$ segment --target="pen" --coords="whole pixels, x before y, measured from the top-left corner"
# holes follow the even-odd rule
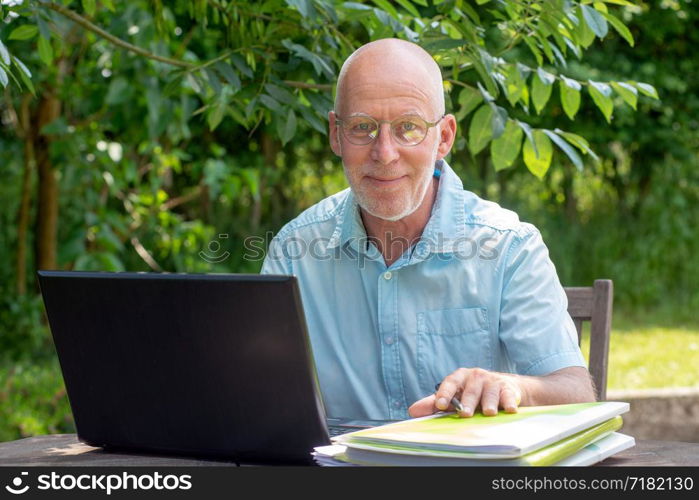
[[[464,409],[459,399],[455,396],[451,398],[451,403],[457,412],[462,412]],[[437,383],[435,386],[435,391],[439,391],[438,390],[441,384]]]

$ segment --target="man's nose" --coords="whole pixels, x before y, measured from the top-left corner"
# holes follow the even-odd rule
[[[392,136],[389,123],[383,123],[379,125],[379,134],[372,144],[371,149],[371,159],[384,165],[389,164],[398,159],[399,155],[398,147],[395,140]]]

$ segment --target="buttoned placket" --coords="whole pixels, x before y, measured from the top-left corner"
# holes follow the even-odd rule
[[[378,315],[379,337],[381,349],[381,359],[384,381],[388,397],[387,403],[390,419],[401,419],[406,418],[407,404],[404,388],[401,365],[400,342],[398,327],[398,318],[399,312],[398,303],[399,271],[388,269],[379,275],[377,280],[378,294]]]

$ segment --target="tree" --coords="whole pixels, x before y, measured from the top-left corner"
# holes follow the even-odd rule
[[[656,97],[655,89],[641,82],[580,80],[566,73],[569,63],[614,30],[631,45],[634,39],[622,21],[607,6],[622,10],[633,4],[625,0],[511,0],[466,2],[462,0],[342,2],[326,0],[273,0],[250,2],[218,0],[129,2],[118,9],[112,0],[3,0],[0,15],[7,21],[0,29],[0,82],[5,88],[10,129],[25,143],[21,200],[29,200],[34,168],[38,174],[34,236],[36,269],[64,265],[119,270],[136,264],[123,258],[125,244],[140,263],[154,270],[202,265],[195,252],[182,256],[184,240],[192,249],[213,235],[211,197],[241,198],[234,208],[245,213],[239,236],[264,229],[262,212],[277,222],[291,209],[284,189],[294,172],[275,172],[274,162],[304,153],[290,145],[293,138],[326,133],[326,115],[332,107],[332,85],[341,62],[358,46],[371,39],[393,36],[418,42],[433,54],[445,74],[445,90],[463,131],[453,153],[489,160],[497,171],[513,166],[518,157],[540,179],[548,172],[556,148],[580,170],[585,157],[597,157],[584,137],[556,126],[532,127],[533,113],[544,113],[555,86],[566,114],[572,119],[580,109],[583,90],[609,123],[615,108],[614,94],[635,105],[640,93]],[[86,216],[66,218],[58,228],[58,210],[72,210],[65,196],[82,197]],[[16,207],[21,250],[32,205],[24,201]],[[17,290],[23,290],[25,251],[17,251]],[[225,137],[254,147],[252,151],[232,150]],[[197,199],[202,205],[198,212],[183,213]],[[59,256],[56,237],[69,241]],[[183,230],[176,238],[163,234],[165,230]],[[29,92],[37,97],[22,108]],[[67,182],[82,176],[91,182]]]

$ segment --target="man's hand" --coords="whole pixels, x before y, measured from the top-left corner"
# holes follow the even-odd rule
[[[465,417],[469,417],[473,415],[479,405],[484,415],[492,416],[497,414],[500,407],[509,413],[515,413],[522,399],[522,389],[515,375],[489,371],[478,368],[461,368],[444,378],[436,393],[420,400],[413,404],[408,410],[411,417],[425,416],[439,411],[455,409],[450,404],[452,397],[456,396],[462,404],[463,409],[459,414]]]
[[[466,418],[472,416],[480,405],[483,414],[488,416],[497,415],[499,408],[508,413],[516,413],[519,405],[533,406],[595,401],[595,396],[588,370],[583,367],[567,367],[544,376],[526,376],[489,371],[479,368],[460,368],[443,379],[437,392],[414,403],[408,410],[411,417],[423,416],[454,408],[449,403],[453,397],[457,397],[462,404],[464,410],[458,413]]]

